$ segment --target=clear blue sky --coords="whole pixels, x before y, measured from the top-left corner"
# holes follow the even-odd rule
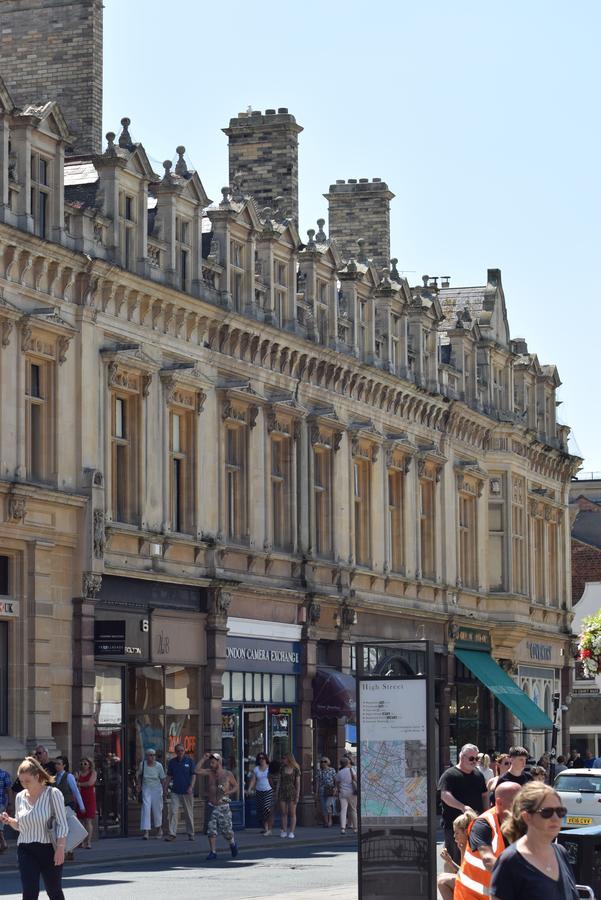
[[[542,364],[556,363],[561,378],[559,418],[571,426],[586,470],[601,470],[601,426],[598,397],[601,296],[599,262],[601,191],[599,178],[601,131],[599,111],[601,3],[591,0],[569,4],[548,0],[489,2],[404,2],[229,0],[217,4],[195,0],[105,0],[105,130],[119,131],[120,117],[130,116],[133,139],[143,143],[157,170],[182,142],[211,199],[228,180],[227,139],[220,129],[241,110],[287,107],[305,129],[300,136],[300,235],[328,211],[322,195],[336,178],[382,177],[396,194],[391,207],[393,253],[412,284],[423,274],[450,274],[454,284],[483,284],[487,268],[502,268],[512,337],[525,337]]]

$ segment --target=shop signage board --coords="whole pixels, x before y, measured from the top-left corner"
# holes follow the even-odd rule
[[[301,648],[299,642],[293,641],[262,639],[228,635],[226,650],[226,669],[230,671],[243,671],[279,674],[300,674],[301,669],[300,664]]]
[[[94,648],[96,656],[112,656],[125,654],[125,637],[126,629],[124,620],[108,620],[104,621],[96,621],[94,625]]]
[[[358,739],[357,750],[358,773],[359,851],[359,900],[382,900],[404,896],[417,900],[432,900],[436,897],[435,810],[436,773],[434,759],[434,742],[433,649],[430,642],[385,644],[390,657],[403,650],[419,651],[424,663],[420,672],[400,677],[363,670],[363,660],[369,658],[365,651],[378,643],[357,645],[358,672],[357,685]]]
[[[99,608],[95,611],[94,634],[94,652],[96,657],[116,659],[130,663],[141,663],[149,660],[149,618],[142,613],[122,612],[116,609],[103,609]]]

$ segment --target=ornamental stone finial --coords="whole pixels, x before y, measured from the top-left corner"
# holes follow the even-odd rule
[[[114,142],[116,137],[115,132],[109,131],[106,135],[107,144],[107,148],[104,155],[108,157],[112,157],[117,155],[116,148]]]
[[[325,219],[319,218],[317,221],[318,231],[316,235],[316,241],[319,243],[324,243],[327,241],[327,237],[324,231]]]
[[[315,237],[315,229],[308,229],[307,234],[309,239],[307,243],[307,249],[313,249],[317,246],[314,239]]]
[[[131,136],[129,132],[129,127],[132,121],[127,117],[121,118],[122,131],[119,137],[119,145],[122,149],[133,150],[134,146]]]
[[[185,150],[185,146],[181,145],[176,148],[176,152],[178,156],[178,160],[175,167],[175,173],[182,177],[186,177],[188,173],[187,165],[184,159]]]

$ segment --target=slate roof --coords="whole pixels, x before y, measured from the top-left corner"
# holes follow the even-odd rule
[[[458,287],[440,288],[438,297],[445,318],[438,328],[444,331],[455,328],[458,313],[467,307],[473,320],[479,321],[484,311],[484,303],[487,292],[491,290],[485,286],[474,286],[470,287]]]
[[[581,510],[576,517],[571,532],[572,538],[595,547],[601,550],[601,505],[599,511]]]

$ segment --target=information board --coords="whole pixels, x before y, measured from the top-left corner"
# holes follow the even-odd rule
[[[405,677],[382,675],[377,671],[363,671],[358,666],[357,699],[358,720],[359,850],[359,900],[383,900],[389,898],[412,900],[432,900],[436,895],[435,833],[434,810],[435,775],[433,765],[433,700],[428,666],[424,664],[425,671]],[[421,649],[425,661],[431,651],[423,643]],[[395,648],[387,644],[388,664]],[[387,665],[380,668],[394,670],[394,666]],[[360,644],[357,649],[358,655],[364,652]],[[364,659],[374,658],[368,651]]]

